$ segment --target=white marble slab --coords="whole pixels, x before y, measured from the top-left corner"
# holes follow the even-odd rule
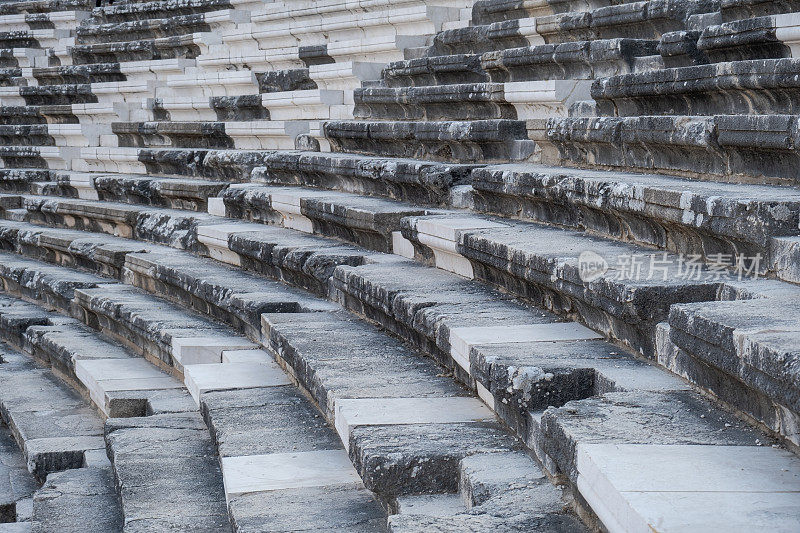
[[[212,337],[186,337],[182,338],[172,337],[172,354],[175,360],[182,366],[201,364],[221,363],[222,351],[249,349],[255,349],[259,347],[243,337],[233,336],[216,336]]]
[[[318,451],[232,457],[223,457],[221,461],[225,489],[227,498],[247,493],[297,488],[342,485],[360,485],[361,481],[345,450],[320,450]]]
[[[290,380],[275,362],[241,362],[239,363],[203,364],[184,366],[184,377],[186,386],[195,401],[199,406],[201,394],[211,390],[223,390],[278,386],[290,384]]]
[[[470,397],[448,397],[446,398],[376,398],[338,399],[335,403],[335,426],[346,449],[349,449],[350,432],[353,427],[364,425],[392,425],[470,422],[488,420],[494,420],[494,414],[480,400]]]
[[[222,363],[270,363],[274,361],[272,357],[266,351],[259,349],[250,349],[248,350],[227,350],[222,352]]]
[[[800,531],[800,458],[785,450],[756,446],[589,444],[577,446],[578,489],[611,533],[624,532],[757,531]]]

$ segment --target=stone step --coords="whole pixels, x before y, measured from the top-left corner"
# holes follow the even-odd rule
[[[133,20],[145,20],[153,18],[161,18],[182,15],[187,15],[230,8],[232,3],[227,0],[182,0],[178,2],[167,0],[153,0],[144,2],[126,2],[102,5],[92,10],[92,21],[99,23],[123,22]]]
[[[166,59],[195,59],[200,53],[200,45],[215,39],[211,33],[198,33],[126,42],[105,42],[93,44],[77,44],[70,49],[73,60],[76,65],[96,63],[138,61]]]
[[[549,121],[542,138],[537,139],[537,145],[542,147],[542,163],[555,165],[566,164],[650,172],[654,171],[742,183],[761,183],[791,185],[797,185],[795,172],[796,160],[794,148],[796,132],[795,115],[752,115],[599,117],[581,118],[556,118]]]
[[[512,48],[481,54],[460,54],[435,56],[390,63],[384,71],[383,80],[390,87],[440,85],[447,84],[493,82],[520,82],[565,79],[589,79],[635,71],[638,59],[657,54],[657,41],[637,39],[601,39],[593,41],[582,41]]]
[[[589,231],[616,239],[633,241],[686,255],[699,254],[707,259],[717,253],[753,256],[760,253],[765,259],[765,267],[774,271],[781,255],[770,250],[773,237],[797,235],[799,221],[793,216],[774,216],[770,213],[795,213],[797,197],[793,188],[692,180],[669,176],[572,169],[534,165],[497,165],[474,170],[472,174],[473,201],[477,210],[530,219]],[[748,220],[759,219],[759,230],[755,232],[756,226]]]
[[[722,0],[720,7],[723,20],[727,22],[735,20],[739,20],[789,12],[794,12],[800,9],[800,4],[794,0],[784,0],[779,2],[775,2],[762,0]]]
[[[46,13],[20,13],[15,15],[4,13],[0,25],[5,31],[15,31],[33,29],[74,29],[78,24],[89,16],[89,11],[73,11],[53,11]],[[4,7],[13,5],[13,2],[5,2]]]
[[[797,114],[797,88],[792,85],[800,68],[800,59],[769,59],[721,63],[615,76],[598,80],[592,86],[592,97],[598,104],[598,110],[603,114],[623,116],[658,115],[775,114]]]
[[[613,2],[606,0],[570,0],[557,2],[537,0],[478,0],[473,4],[472,13],[472,23],[478,25],[483,25],[495,22],[550,15],[558,13],[588,11],[607,6]]]
[[[0,381],[2,385],[2,394],[0,398],[0,414],[12,433],[24,455],[28,470],[42,482],[50,473],[83,467],[94,453],[102,453],[105,447],[102,423],[92,409],[73,391],[58,381],[50,371],[36,367],[29,358],[4,347],[3,362],[0,366]]]
[[[663,387],[664,386],[663,383],[659,384],[657,379],[654,386],[652,383],[652,377],[651,379],[651,384],[649,385],[650,387],[657,386]],[[286,315],[282,318],[291,318],[291,316],[290,315]],[[624,378],[625,373],[626,372],[621,372],[621,374]],[[618,368],[617,370],[618,374],[620,372]],[[641,376],[643,374],[639,374],[641,378]],[[288,230],[284,230],[282,231],[286,231]],[[664,400],[660,400],[658,401],[662,401]],[[318,315],[321,316],[323,315]],[[316,314],[315,316],[317,316]],[[298,316],[299,318],[299,315]],[[641,387],[641,384],[640,385]],[[673,386],[674,388],[674,385]],[[680,390],[680,387],[679,388]]]
[[[76,32],[76,38],[79,44],[93,44],[113,42],[125,42],[152,39],[187,34],[197,32],[207,32],[211,30],[205,19],[204,13],[185,14],[163,18],[155,18],[130,20],[100,24],[91,24],[79,27]]]
[[[347,457],[335,432],[330,428],[305,396],[292,386],[279,385],[227,391],[209,391],[202,395],[202,411],[215,443],[222,465],[228,499],[229,512],[235,531],[258,531],[265,527],[276,529],[291,528],[297,523],[298,513],[303,513],[303,524],[313,529],[360,531],[382,531],[385,526],[385,512],[372,494],[364,488]]]
[[[99,531],[121,531],[124,521],[115,488],[115,480],[109,468],[100,468],[90,467],[76,469],[50,474],[40,490],[34,495],[31,533],[44,533],[48,531],[78,531],[86,528],[88,523]]]
[[[794,12],[732,21],[708,26],[701,33],[696,46],[712,61],[731,61],[797,57],[797,53],[791,50],[796,47],[797,39],[795,29],[798,13]]]
[[[125,518],[126,530],[137,528],[141,530],[177,530],[188,527],[195,531],[230,531],[222,474],[208,430],[199,413],[168,413],[139,418],[113,418],[106,422],[105,435]]]
[[[27,145],[38,146],[55,145],[55,141],[48,133],[48,126],[37,124],[35,125],[0,125],[0,144],[5,145],[12,145],[23,146]]]
[[[796,483],[797,457],[786,451],[766,446],[762,436],[745,427],[735,419],[714,410],[694,393],[682,392],[653,393],[617,392],[548,409],[540,419],[540,429],[544,442],[540,455],[577,485],[580,495],[609,530],[628,531],[651,527],[655,524],[673,524],[676,529],[709,528],[711,523],[730,522],[744,529],[755,527],[760,513],[751,507],[752,502],[760,509],[772,508],[777,512],[769,520],[777,527],[793,530],[796,517],[777,510],[781,492],[791,501],[797,494],[790,486]],[[665,469],[656,475],[650,469],[646,480],[639,474],[645,464],[660,464]],[[735,477],[729,477],[731,471],[727,463],[741,466]],[[678,493],[694,495],[689,499],[678,498]],[[761,499],[754,494],[762,492],[771,496]],[[770,472],[766,477],[758,472]]]
[[[533,155],[534,143],[528,137],[525,123],[518,120],[489,120],[433,122],[388,121],[384,122],[332,121],[324,123],[324,134],[335,152],[351,152],[394,157],[425,159],[466,163],[502,160],[525,160]]]
[[[533,119],[554,116],[566,116],[573,103],[589,99],[590,82],[574,80],[551,80],[522,82],[442,85],[423,87],[406,87],[398,88],[380,87],[357,89],[354,94],[356,105],[353,115],[355,119],[378,120],[418,120],[423,121],[507,119]]]
[[[22,524],[31,518],[29,510],[32,503],[32,498],[38,487],[36,479],[28,472],[25,458],[15,443],[13,435],[5,425],[0,425],[0,466],[0,478],[2,482],[0,489],[0,524],[15,523]]]

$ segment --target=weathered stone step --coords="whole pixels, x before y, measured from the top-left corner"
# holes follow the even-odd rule
[[[78,65],[82,64],[105,63],[170,59],[195,59],[200,53],[199,40],[200,35],[212,35],[207,33],[198,35],[197,39],[192,34],[126,42],[107,42],[92,44],[83,44],[72,46],[71,52],[74,63]]]
[[[800,59],[769,59],[714,64],[679,68],[609,77],[594,81],[591,94],[601,114],[624,116],[654,115],[777,114],[794,114],[798,112],[798,72],[800,68]]]
[[[114,418],[107,421],[105,431],[109,454],[121,499],[126,531],[138,530],[142,531],[190,529],[197,532],[230,531],[222,474],[208,430],[199,413],[171,413],[138,418]]]
[[[104,448],[102,423],[95,413],[78,395],[57,380],[49,370],[37,368],[29,358],[5,348],[3,355],[4,362],[0,367],[0,381],[2,388],[0,395],[0,413],[25,456],[28,470],[42,481],[51,473],[69,469],[80,468],[86,464],[93,453],[101,453]]]
[[[297,187],[278,187],[253,184],[236,184],[221,192],[217,198],[209,198],[209,212],[216,215],[280,225],[291,229],[337,237],[372,250],[391,253],[397,244],[395,240],[400,228],[400,220],[405,216],[435,213],[439,210],[415,206],[381,198],[367,197],[337,191],[319,190]]]
[[[511,216],[520,216],[538,221],[582,229],[621,240],[629,240],[688,255],[699,254],[706,258],[718,253],[754,256],[760,252],[765,260],[764,266],[772,271],[780,258],[770,248],[771,237],[797,235],[800,222],[796,216],[798,195],[793,188],[699,181],[667,176],[572,169],[535,165],[499,165],[476,169],[471,173],[475,209]]]
[[[84,10],[91,4],[85,0],[21,0],[4,2],[0,10],[1,14],[17,14],[21,13],[32,14],[37,14],[67,10]]]
[[[589,81],[563,80],[552,81],[473,84],[462,84],[399,88],[379,87],[357,89],[354,94],[355,103],[354,118],[371,120],[419,120],[434,121],[447,120],[530,119],[566,115],[573,102],[589,100]]]
[[[39,86],[52,86],[76,84],[87,84],[103,82],[126,81],[126,76],[118,63],[98,63],[89,65],[74,65],[33,68],[31,74],[38,82]]]
[[[167,37],[196,32],[207,32],[212,30],[206,22],[203,12],[162,18],[155,18],[131,20],[101,24],[92,24],[79,27],[76,32],[76,39],[81,44],[93,44],[115,42],[124,42]]]
[[[83,20],[89,16],[88,11],[65,10],[57,10],[57,6],[52,6],[54,10],[46,13],[28,13],[8,14],[7,8],[13,6],[21,7],[25,3],[21,2],[4,2],[4,8],[5,10],[0,27],[19,30],[36,29],[74,29]]]
[[[155,0],[157,1],[128,2],[109,4],[98,7],[92,11],[92,20],[98,22],[121,22],[133,20],[144,20],[154,18],[159,18],[218,10],[232,8],[230,0],[181,0],[177,2],[169,0]]]
[[[794,12],[736,20],[706,27],[702,32],[697,43],[698,49],[705,53],[711,61],[735,61],[740,60],[797,57],[796,46],[798,40],[794,28],[796,24],[798,13]]]
[[[472,121],[424,122],[409,122],[403,121],[381,122],[332,121],[324,123],[324,133],[334,151],[363,153],[373,155],[386,155],[395,157],[427,159],[465,163],[499,160],[524,160],[532,155],[534,147],[532,141],[528,139],[525,122],[511,120],[477,120]]]
[[[0,106],[0,117],[5,125],[47,124],[47,119],[40,111],[39,106]]]
[[[642,530],[657,524],[673,524],[676,529],[708,528],[714,523],[731,523],[743,529],[755,528],[766,512],[773,527],[790,530],[796,527],[797,517],[784,511],[796,498],[798,460],[792,453],[764,445],[769,443],[759,433],[747,428],[734,418],[716,410],[694,393],[684,392],[647,393],[617,392],[548,409],[541,418],[542,447],[540,455],[546,463],[573,481],[581,496],[608,529],[614,531]],[[644,465],[662,465],[663,469],[655,472]],[[736,476],[729,477],[734,463],[739,469]],[[763,498],[755,495],[762,491],[770,496]],[[677,496],[691,493],[691,499]]]
[[[10,145],[23,146],[27,145],[40,146],[55,145],[55,141],[48,133],[48,126],[43,124],[36,124],[32,125],[0,125],[0,145]]]
[[[794,185],[798,183],[794,170],[797,165],[795,145],[797,141],[796,115],[754,115],[600,117],[582,118],[557,118],[549,120],[544,136],[536,141],[542,148],[542,162],[555,165],[578,165],[639,171],[644,172],[653,171],[744,183],[764,183]]]
[[[45,533],[49,531],[121,531],[123,527],[123,519],[112,473],[109,467],[100,468],[92,466],[50,474],[40,490],[34,495],[31,529],[31,533]]]
[[[21,524],[30,519],[28,509],[31,505],[33,494],[39,488],[36,480],[28,471],[24,456],[18,448],[10,431],[5,425],[0,425],[0,493],[0,524],[13,523],[17,522]],[[5,362],[0,362],[1,366]]]
[[[737,20],[746,19],[782,13],[793,12],[800,10],[800,4],[795,0],[782,0],[777,2],[764,0],[721,0],[720,8],[723,20],[727,22]]]
[[[558,79],[588,79],[636,71],[637,59],[656,55],[658,41],[628,38],[570,42],[558,44],[543,44],[535,46],[505,49],[481,54],[462,54],[435,56],[390,63],[384,71],[383,81],[391,87],[436,85],[464,83],[528,81],[538,81]]]
[[[306,398],[295,387],[284,385],[271,387],[260,387],[231,391],[212,391],[202,394],[202,411],[220,456],[228,494],[228,507],[234,529],[239,532],[260,531],[267,527],[277,530],[294,527],[301,512],[305,527],[337,531],[382,531],[385,525],[385,513],[372,494],[363,488],[335,433]],[[261,471],[260,477],[253,476],[254,471]]]

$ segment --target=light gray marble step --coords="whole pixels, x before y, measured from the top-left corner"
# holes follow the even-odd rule
[[[36,367],[29,358],[4,347],[3,363],[0,367],[0,413],[24,454],[28,470],[43,482],[49,473],[83,467],[92,453],[104,449],[102,422],[92,409],[76,394],[61,382],[48,370]]]
[[[238,532],[263,531],[265,527],[276,530],[290,529],[300,521],[304,528],[331,531],[384,531],[386,515],[382,507],[352,472],[349,462],[337,435],[308,399],[295,386],[283,385],[228,391],[210,391],[202,394],[201,409],[217,448],[229,493],[228,506],[234,530]],[[274,465],[260,480],[249,476],[248,472],[270,462]],[[290,479],[293,469],[301,466],[298,459],[304,459],[308,469],[304,477]],[[341,462],[342,457],[347,463],[326,472],[320,461]]]
[[[30,507],[33,495],[38,488],[38,483],[28,470],[24,456],[18,448],[10,431],[3,423],[0,427],[0,524],[20,522],[21,523],[30,519],[30,513],[26,511],[26,507]]]

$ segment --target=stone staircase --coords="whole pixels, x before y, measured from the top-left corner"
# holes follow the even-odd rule
[[[800,494],[797,309],[800,298],[800,203],[795,174],[795,25],[800,2],[751,0],[477,0],[330,1],[168,0],[90,4],[68,0],[8,0],[0,4],[0,404],[0,531],[454,531],[798,531]]]

